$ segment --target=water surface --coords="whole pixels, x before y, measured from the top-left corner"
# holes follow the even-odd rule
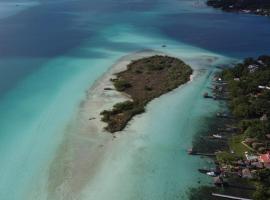
[[[270,44],[270,33],[269,18],[249,15],[228,14],[204,6],[203,1],[193,0],[136,0],[132,1],[110,0],[65,0],[15,1],[0,0],[1,11],[0,18],[0,153],[1,157],[0,176],[0,198],[8,200],[27,199],[47,199],[47,171],[63,138],[64,131],[75,115],[87,89],[120,57],[132,52],[148,49],[163,51],[184,57],[217,56],[222,63],[224,56],[232,58],[240,58],[268,53]],[[127,168],[123,165],[121,175],[129,177],[126,181],[126,187],[121,188],[120,180],[113,176],[109,179],[101,180],[100,187],[107,181],[106,188],[113,193],[112,199],[156,199],[161,198],[182,199],[186,188],[196,184],[200,177],[196,171],[197,165],[204,165],[204,161],[198,158],[186,157],[185,150],[191,144],[192,136],[201,127],[200,118],[215,112],[218,107],[214,104],[209,104],[200,99],[200,95],[205,89],[210,79],[208,75],[214,66],[201,63],[196,68],[204,68],[205,72],[190,85],[149,105],[149,113],[144,114],[147,124],[135,119],[130,129],[135,129],[146,135],[147,140],[142,140],[143,146],[147,147],[144,154],[135,156],[129,163],[145,173],[133,173],[134,168]],[[109,199],[104,193],[97,192],[90,195],[86,190],[85,197],[93,195],[91,199]],[[165,43],[167,48],[160,48]]]

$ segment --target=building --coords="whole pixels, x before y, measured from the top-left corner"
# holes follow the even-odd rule
[[[266,168],[270,168],[270,152],[269,151],[265,154],[261,154],[258,158],[259,162],[263,163],[263,164]]]

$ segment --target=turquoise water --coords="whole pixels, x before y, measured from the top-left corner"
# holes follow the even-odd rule
[[[269,18],[244,15],[227,14],[202,6],[201,1],[173,1],[152,0],[146,1],[124,1],[112,0],[90,1],[83,0],[75,1],[69,0],[45,1],[19,1],[23,5],[16,6],[17,1],[0,1],[3,5],[0,17],[0,153],[1,160],[0,171],[0,198],[5,200],[46,199],[47,171],[63,138],[65,130],[76,115],[81,102],[85,97],[85,91],[120,57],[133,52],[148,49],[159,50],[184,58],[197,69],[205,69],[203,73],[190,84],[150,103],[146,114],[135,119],[126,131],[131,133],[138,132],[138,138],[133,138],[143,146],[142,152],[135,150],[131,160],[129,153],[123,154],[123,158],[129,158],[126,165],[119,166],[123,171],[115,174],[127,178],[119,179],[113,175],[109,179],[104,178],[99,184],[111,192],[106,194],[94,189],[92,193],[84,192],[86,198],[95,199],[163,199],[184,199],[185,190],[190,186],[197,185],[197,181],[210,182],[196,172],[197,165],[204,166],[207,162],[199,158],[187,157],[185,150],[191,146],[192,136],[203,126],[201,118],[215,113],[219,106],[200,98],[210,80],[209,74],[213,68],[199,61],[195,64],[190,61],[205,56],[217,56],[220,62],[227,62],[223,56],[238,58],[268,53],[270,44],[269,37],[270,31]],[[161,44],[166,44],[167,48],[161,48]]]
[[[124,135],[118,136],[125,141],[119,144],[120,148],[117,152],[110,155],[111,159],[106,163],[108,166],[101,170],[93,184],[86,188],[81,199],[146,199],[156,199],[160,200],[165,199],[187,199],[187,193],[192,185],[194,187],[204,184],[210,184],[211,180],[197,172],[198,167],[211,167],[211,161],[197,157],[192,157],[187,154],[187,149],[191,147],[192,137],[198,131],[206,127],[204,117],[212,116],[219,107],[211,101],[207,101],[200,97],[202,93],[207,90],[207,86],[211,81],[210,75],[214,72],[210,69],[206,69],[199,74],[191,83],[153,101],[147,107],[147,112],[141,116],[137,116],[127,128],[124,132]],[[106,192],[100,192],[101,187]]]

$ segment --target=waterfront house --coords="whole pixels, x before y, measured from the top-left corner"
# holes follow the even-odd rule
[[[270,168],[270,152],[268,151],[267,153],[263,154],[261,154],[258,158],[259,162],[263,163],[263,164],[266,168]]]

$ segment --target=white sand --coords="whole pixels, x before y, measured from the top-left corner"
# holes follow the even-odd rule
[[[107,183],[95,184],[105,178],[109,179],[110,173],[107,172],[113,169],[114,176],[117,171],[125,168],[125,162],[128,163],[128,160],[124,160],[119,167],[115,161],[115,157],[122,153],[125,154],[122,150],[132,151],[132,148],[122,148],[128,145],[140,145],[131,143],[135,134],[129,130],[128,134],[124,131],[115,134],[116,138],[111,134],[104,131],[105,123],[101,122],[100,112],[107,109],[111,109],[115,103],[129,99],[130,98],[114,90],[104,90],[104,88],[114,88],[110,80],[116,73],[125,70],[127,65],[133,60],[154,55],[164,55],[164,53],[149,51],[146,52],[141,52],[126,56],[122,58],[114,65],[93,85],[87,93],[87,99],[81,104],[80,111],[76,119],[73,124],[68,127],[65,139],[50,169],[49,186],[49,199],[52,200],[84,199],[85,191],[97,193],[99,194],[99,190],[98,186],[106,184]],[[204,57],[198,60],[209,63],[213,62],[210,57]],[[192,64],[192,60],[184,59],[188,64]],[[104,174],[103,171],[107,171],[106,178]],[[196,66],[198,59],[193,62]],[[98,198],[102,199],[102,192]],[[191,80],[195,77],[192,75]],[[195,76],[197,74],[195,69]]]
[[[104,90],[104,88],[115,88],[110,80],[110,79],[115,77],[114,74],[121,71],[125,70],[127,65],[133,60],[134,60],[155,55],[164,55],[163,53],[151,51],[147,52],[140,52],[129,55],[122,58],[115,64],[99,79],[95,83],[88,91],[86,100],[81,103],[80,110],[77,118],[71,126],[67,128],[65,140],[61,146],[57,155],[50,169],[49,186],[49,198],[58,200],[63,199],[74,199],[88,182],[93,179],[100,166],[104,161],[105,154],[113,152],[117,139],[113,137],[118,137],[119,133],[114,134],[114,136],[103,129],[106,125],[103,121],[102,123],[100,113],[104,110],[112,108],[115,103],[121,102],[129,99],[129,97],[114,90]]]

